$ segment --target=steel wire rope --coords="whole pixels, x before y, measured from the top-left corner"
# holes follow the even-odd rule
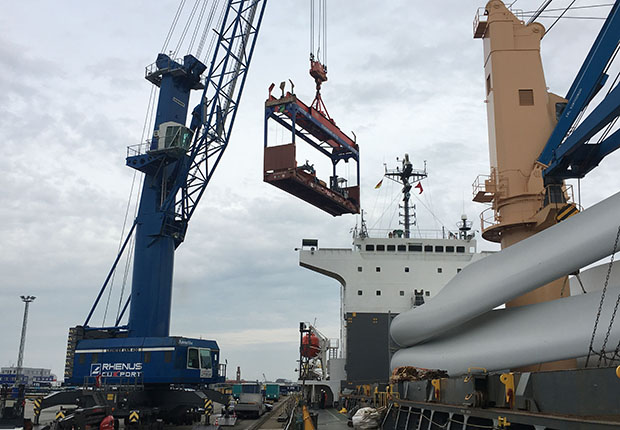
[[[544,34],[543,37],[548,34],[551,30],[556,24],[564,15],[571,7],[576,1],[577,0],[572,0],[572,1],[564,10],[560,15],[551,25],[548,29],[546,29]]]
[[[526,24],[527,25],[528,25],[534,21],[549,5],[552,1],[553,0],[547,0],[541,4],[533,14]]]
[[[218,40],[220,36],[218,32],[222,24],[225,15],[226,7],[220,7],[220,13],[218,19],[216,23],[216,27],[218,31],[214,31],[212,35],[208,46],[207,51],[203,60],[203,63],[207,64],[208,59],[211,55],[213,51],[214,47]]]
[[[598,8],[603,7],[609,7],[614,5],[614,3],[611,3],[607,4],[602,4],[590,5],[578,6],[572,7],[573,10],[582,9]],[[565,10],[562,8],[554,8],[550,9],[545,9],[546,12],[555,12]],[[528,15],[536,13],[536,11],[524,11],[523,13],[524,15]]]
[[[177,56],[183,43],[196,13],[199,4],[201,0],[195,0],[193,7],[190,11],[189,16],[185,25],[182,31],[181,35],[173,53],[174,56]]]
[[[438,222],[441,227],[445,229],[450,233],[451,233],[451,231],[441,219],[437,217],[433,210],[426,205],[418,196],[414,194],[414,196],[424,207],[424,208],[428,210],[433,218],[434,218],[435,222]]]
[[[204,25],[203,30],[196,54],[196,58],[200,58],[205,43],[212,27],[211,27],[216,10],[219,3],[219,0],[217,1],[213,1],[209,13],[206,24]]]
[[[387,204],[386,207],[383,212],[377,219],[374,224],[370,227],[370,230],[374,229],[377,224],[381,221],[386,213],[394,203],[399,197],[399,194],[396,194],[388,206]],[[386,198],[387,196],[387,190],[386,192]],[[389,183],[392,184],[392,182]],[[380,229],[381,225],[379,228]]]
[[[314,36],[315,32],[314,27],[314,16],[315,12],[314,7],[314,0],[310,0],[310,49],[311,55],[314,55]]]
[[[379,198],[382,193],[381,189],[382,187],[383,181],[385,178],[385,176],[383,176],[380,181],[381,186],[380,184],[379,188],[377,188],[377,186],[374,187],[376,188],[374,189],[379,189],[379,191],[380,192],[376,193],[374,202],[372,206],[371,213],[373,215]]]
[[[321,40],[322,24],[321,18],[322,14],[322,4],[321,0],[319,0],[318,3],[318,14],[319,20],[318,24],[317,41],[317,60],[320,61],[319,54],[320,53],[322,54],[321,50],[322,46]]]
[[[323,53],[324,59],[323,64],[326,69],[327,67],[327,0],[322,0],[324,4],[323,5],[323,25],[324,29],[323,34],[323,42],[324,40]]]
[[[122,227],[119,242],[119,246],[117,252],[118,253],[122,247],[123,241],[125,234],[127,224],[127,220],[135,183],[137,172],[138,171],[134,170],[131,186]],[[147,125],[147,121],[149,117],[149,113],[152,109],[154,105],[154,101],[153,98],[155,86],[154,85],[151,89],[147,106],[147,110],[141,136],[140,145],[144,141]],[[104,314],[102,320],[102,326],[105,326],[105,320],[106,320],[116,275],[116,267],[110,279],[110,281]],[[122,291],[124,291],[124,285],[123,283]],[[139,147],[138,151],[141,152]]]
[[[193,46],[195,42],[204,17],[207,5],[208,4],[206,0],[202,0],[202,6],[200,10],[196,24],[189,44],[187,53],[192,55],[192,52]]]
[[[594,326],[588,350],[588,354],[586,358],[585,366],[587,369],[589,362],[592,353],[598,354],[593,348],[594,341],[600,318],[606,293],[615,253],[617,249],[618,241],[620,237],[620,227],[619,225],[615,241],[613,251],[607,273],[605,282],[601,293],[601,297],[595,320]],[[600,365],[600,358],[599,363]]]
[[[173,33],[176,27],[179,18],[182,12],[186,0],[180,0],[180,3],[172,22],[172,23],[169,30],[162,47],[161,52],[164,53],[167,48]]]
[[[155,100],[155,95],[158,91],[156,86],[152,86],[150,93],[141,136],[140,144],[144,144],[147,131],[150,127],[154,112]],[[127,254],[126,265],[117,312],[116,319],[118,319],[121,309],[127,278],[127,266],[133,252],[133,247],[134,241],[132,240]],[[136,177],[138,172],[134,170],[132,181],[122,229],[119,250],[125,233],[126,225],[132,197],[134,190]],[[136,200],[134,212],[134,219],[136,218],[137,214],[139,199],[141,192],[139,188],[136,196]],[[110,288],[106,305],[103,324],[105,325],[105,317],[107,314],[111,292]],[[116,271],[115,269],[111,278],[112,286],[115,279]],[[141,178],[140,185],[143,183],[143,178]],[[140,147],[138,152],[141,152]]]
[[[129,272],[133,259],[135,243],[135,237],[130,241],[129,248],[127,254],[125,268],[123,276],[123,280],[121,288],[121,293],[119,297],[119,304],[117,310],[116,321],[118,321],[122,310],[124,294],[127,283]],[[134,206],[134,221],[137,217],[138,212],[142,186],[144,181],[144,176],[142,176],[140,182],[136,195]]]
[[[541,15],[536,18],[545,19],[557,19],[562,18],[567,19],[588,20],[603,20],[607,19],[605,17],[585,16],[557,16]],[[529,16],[526,14],[524,14],[525,17]]]

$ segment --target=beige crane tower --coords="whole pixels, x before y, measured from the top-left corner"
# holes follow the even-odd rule
[[[566,104],[566,99],[547,91],[540,53],[541,40],[545,33],[545,28],[538,22],[525,23],[521,20],[499,0],[490,0],[474,22],[474,38],[482,38],[484,47],[484,64],[489,137],[490,175],[483,178],[479,176],[474,183],[474,201],[492,204],[481,216],[482,236],[486,239],[501,244],[502,250],[556,223],[558,213],[570,199],[566,187],[562,184],[545,187],[542,176],[543,165],[536,161],[557,122],[557,115]],[[507,303],[508,307],[518,306],[558,299],[569,294],[567,277],[563,277]],[[542,368],[547,369],[572,366],[574,361],[550,363]]]

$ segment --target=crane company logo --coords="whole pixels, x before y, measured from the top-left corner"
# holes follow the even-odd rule
[[[90,376],[115,377],[133,378],[142,376],[142,363],[139,362],[135,363],[91,363]]]

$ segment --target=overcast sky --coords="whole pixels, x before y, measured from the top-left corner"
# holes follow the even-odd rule
[[[134,172],[125,166],[126,147],[140,142],[151,84],[144,79],[144,67],[155,60],[176,9],[178,1],[109,1],[36,1],[4,2],[0,21],[0,134],[2,138],[0,212],[0,279],[1,331],[0,365],[16,364],[23,307],[18,296],[26,294],[38,296],[31,308],[24,365],[47,368],[62,377],[68,327],[82,323],[116,254]],[[308,74],[309,34],[308,1],[272,0],[268,5],[230,145],[190,224],[187,238],[176,254],[171,334],[216,339],[229,366],[229,378],[240,365],[244,379],[294,377],[299,321],[313,321],[328,337],[338,337],[339,283],[299,267],[295,250],[303,238],[318,238],[321,246],[350,247],[350,230],[359,219],[352,215],[334,218],[262,181],[263,109],[268,85],[292,78],[297,96],[310,104],[315,86]],[[361,149],[362,201],[371,228],[395,228],[397,188],[386,183],[379,191],[373,188],[383,175],[384,163],[395,167],[397,158],[408,152],[418,169],[427,161],[429,175],[417,208],[420,229],[453,228],[463,211],[474,221],[484,207],[471,202],[471,184],[478,174],[489,173],[481,41],[472,39],[472,19],[483,3],[470,0],[437,2],[342,0],[328,2],[328,80],[322,94],[330,114],[345,132],[354,131]],[[543,58],[549,90],[564,96],[603,21],[596,20],[562,20],[543,40]],[[582,204],[587,207],[620,189],[620,156],[613,154],[582,182]],[[122,278],[118,274],[110,300],[107,323],[116,314]],[[529,12],[539,7],[539,0],[519,0],[515,6]],[[300,155],[318,164],[320,154],[309,151]],[[287,144],[285,135],[272,129],[277,142]],[[572,15],[602,16],[607,9]],[[555,0],[552,7],[564,7],[569,1]],[[93,324],[103,323],[103,312],[98,313]],[[480,240],[479,249],[496,249]],[[318,171],[327,180],[329,171]]]

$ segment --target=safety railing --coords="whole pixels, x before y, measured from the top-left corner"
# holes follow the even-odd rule
[[[151,143],[150,139],[142,143],[128,146],[127,149],[127,157],[136,156],[140,155],[145,154],[150,150]]]
[[[499,223],[498,216],[492,206],[488,208],[481,212],[480,217],[481,223],[481,227],[483,231]]]

